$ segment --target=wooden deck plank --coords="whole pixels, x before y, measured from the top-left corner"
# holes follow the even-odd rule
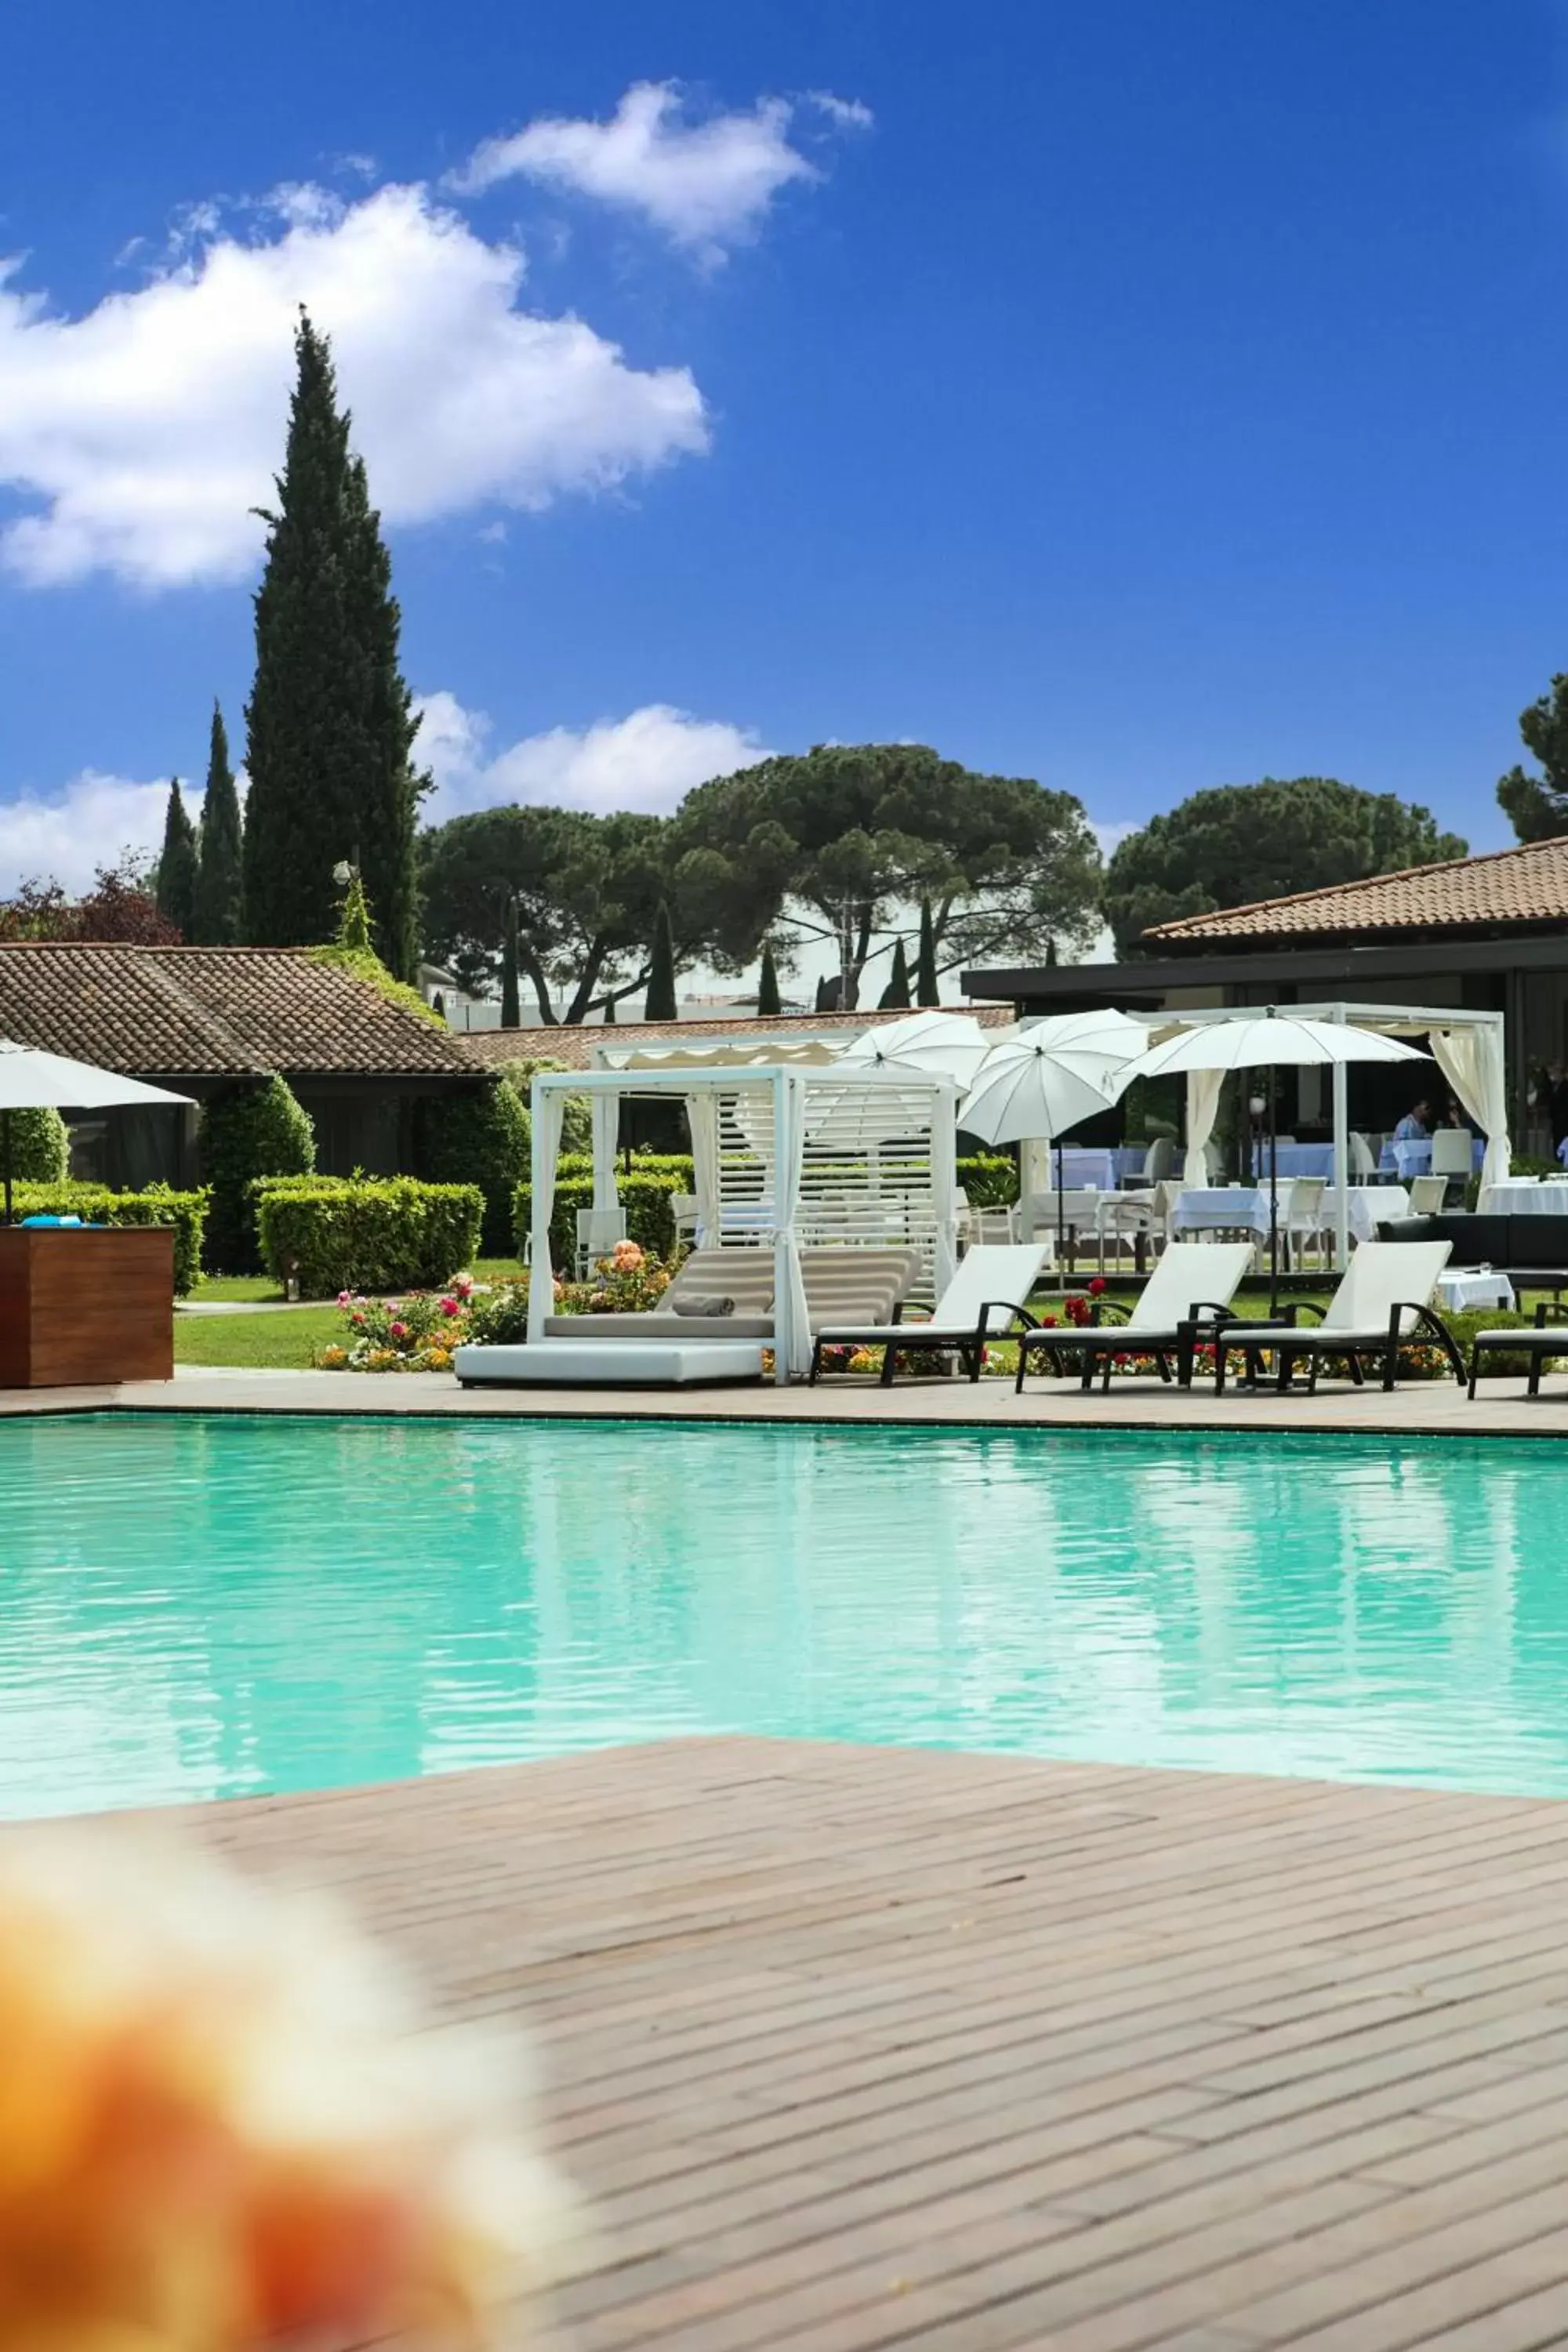
[[[595,1754],[365,1790],[205,1806],[188,1819],[250,1869],[333,1889],[420,1969],[447,2015],[515,2013],[533,2022],[543,2052],[554,2141],[595,2216],[597,2261],[561,2294],[561,2345],[582,2352],[1252,2352],[1297,2343],[1316,2352],[1526,2352],[1567,2339],[1568,1808],[1541,1802],[898,1750],[722,1740]]]

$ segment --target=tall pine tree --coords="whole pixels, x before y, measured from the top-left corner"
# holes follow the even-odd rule
[[[667,905],[661,900],[658,908],[650,953],[649,974],[645,1003],[645,1019],[650,1021],[674,1021],[678,1016],[675,953],[672,929]]]
[[[209,759],[200,829],[198,871],[195,884],[194,940],[201,945],[233,946],[242,938],[243,898],[241,814],[221,709],[215,700],[212,721]]]
[[[398,978],[412,979],[416,963],[415,832],[417,801],[426,783],[410,764],[417,721],[399,666],[399,608],[390,591],[390,565],[362,463],[350,446],[350,416],[340,409],[329,344],[302,311],[295,340],[298,373],[276,510],[268,512],[267,566],[255,602],[257,670],[247,711],[249,785],[244,855],[245,934],[257,944],[322,943],[333,937],[336,910],[331,870],[344,858],[358,865],[372,909],[376,950]]]
[[[500,1025],[504,1030],[521,1027],[518,905],[515,895],[510,895],[507,902],[502,948]]]
[[[909,1009],[911,1004],[910,980],[903,940],[901,937],[896,939],[889,980],[879,1001],[880,1009]]]
[[[194,938],[198,863],[195,829],[185,807],[177,777],[171,783],[167,803],[163,840],[159,860],[155,896],[158,913],[176,928],[186,942]]]
[[[921,901],[915,992],[917,1003],[921,1008],[940,1004],[940,990],[931,909],[929,898]]]

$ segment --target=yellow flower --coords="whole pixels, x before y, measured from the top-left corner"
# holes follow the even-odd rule
[[[396,2329],[424,2329],[426,2339],[481,2346],[500,2299],[543,2279],[561,2243],[564,2205],[552,2179],[515,2129],[515,2065],[490,2043],[416,2033],[415,2007],[387,1966],[317,1903],[265,1894],[206,1857],[133,1831],[74,1826],[11,1833],[0,1852],[0,2352],[253,2352],[283,2337],[331,2352]]]
[[[348,1350],[342,1346],[333,1344],[324,1347],[320,1350],[317,1360],[320,1368],[335,1370],[343,1368],[348,1360]]]

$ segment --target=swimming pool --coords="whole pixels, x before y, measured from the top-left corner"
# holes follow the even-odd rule
[[[1533,1443],[1083,1432],[978,1433],[660,1423],[179,1416],[0,1422],[0,1814],[21,1814],[392,1779],[670,1734],[730,1731],[994,1749],[1138,1763],[1418,1780],[1476,1789],[1568,1794],[1568,1450]]]

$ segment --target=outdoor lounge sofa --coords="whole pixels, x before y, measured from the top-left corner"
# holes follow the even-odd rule
[[[1559,1294],[1568,1287],[1568,1216],[1448,1212],[1379,1222],[1378,1239],[1404,1244],[1448,1242],[1455,1267],[1486,1266],[1510,1278],[1516,1289],[1549,1290]]]
[[[647,1312],[548,1317],[543,1338],[530,1343],[462,1347],[454,1357],[454,1372],[462,1385],[666,1385],[759,1378],[763,1350],[773,1339],[774,1260],[772,1249],[742,1247],[693,1251],[654,1308]],[[801,1262],[810,1324],[847,1313],[889,1321],[919,1276],[922,1259],[913,1248],[843,1245],[803,1249]],[[730,1301],[730,1312],[689,1311],[707,1302]]]
[[[1264,1352],[1276,1358],[1278,1389],[1288,1391],[1295,1364],[1305,1357],[1310,1367],[1309,1390],[1315,1391],[1319,1370],[1325,1357],[1343,1357],[1354,1385],[1364,1384],[1363,1363],[1370,1359],[1381,1362],[1383,1389],[1391,1391],[1396,1382],[1399,1349],[1423,1332],[1442,1349],[1458,1381],[1463,1386],[1466,1370],[1451,1332],[1429,1304],[1438,1278],[1450,1256],[1449,1242],[1377,1242],[1358,1245],[1319,1324],[1308,1327],[1294,1320],[1299,1312],[1314,1310],[1293,1306],[1288,1318],[1260,1322],[1225,1321],[1213,1333],[1215,1394],[1224,1391],[1228,1356],[1240,1352],[1254,1381]]]
[[[1554,1357],[1568,1357],[1568,1311],[1560,1303],[1538,1300],[1533,1328],[1497,1328],[1477,1332],[1473,1337],[1468,1382],[1468,1397],[1473,1402],[1482,1353],[1503,1352],[1524,1353],[1528,1358],[1527,1395],[1538,1397],[1542,1373],[1548,1361]]]
[[[822,1370],[824,1350],[834,1349],[881,1349],[880,1384],[892,1385],[899,1356],[945,1354],[957,1356],[973,1383],[980,1378],[987,1339],[1003,1336],[1016,1320],[1030,1327],[1034,1320],[1025,1304],[1049,1252],[1047,1242],[1025,1244],[975,1244],[964,1256],[928,1319],[906,1325],[895,1317],[825,1324],[816,1328],[809,1380],[815,1385]]]
[[[1170,1243],[1131,1310],[1104,1300],[1095,1301],[1095,1313],[1125,1318],[1078,1326],[1038,1328],[1021,1336],[1015,1392],[1021,1392],[1030,1362],[1042,1357],[1059,1373],[1067,1360],[1077,1360],[1085,1391],[1091,1388],[1096,1369],[1102,1370],[1102,1385],[1108,1390],[1115,1358],[1131,1354],[1152,1357],[1163,1382],[1171,1381],[1173,1358],[1181,1385],[1190,1386],[1195,1347],[1228,1313],[1231,1300],[1254,1255],[1251,1243]]]

